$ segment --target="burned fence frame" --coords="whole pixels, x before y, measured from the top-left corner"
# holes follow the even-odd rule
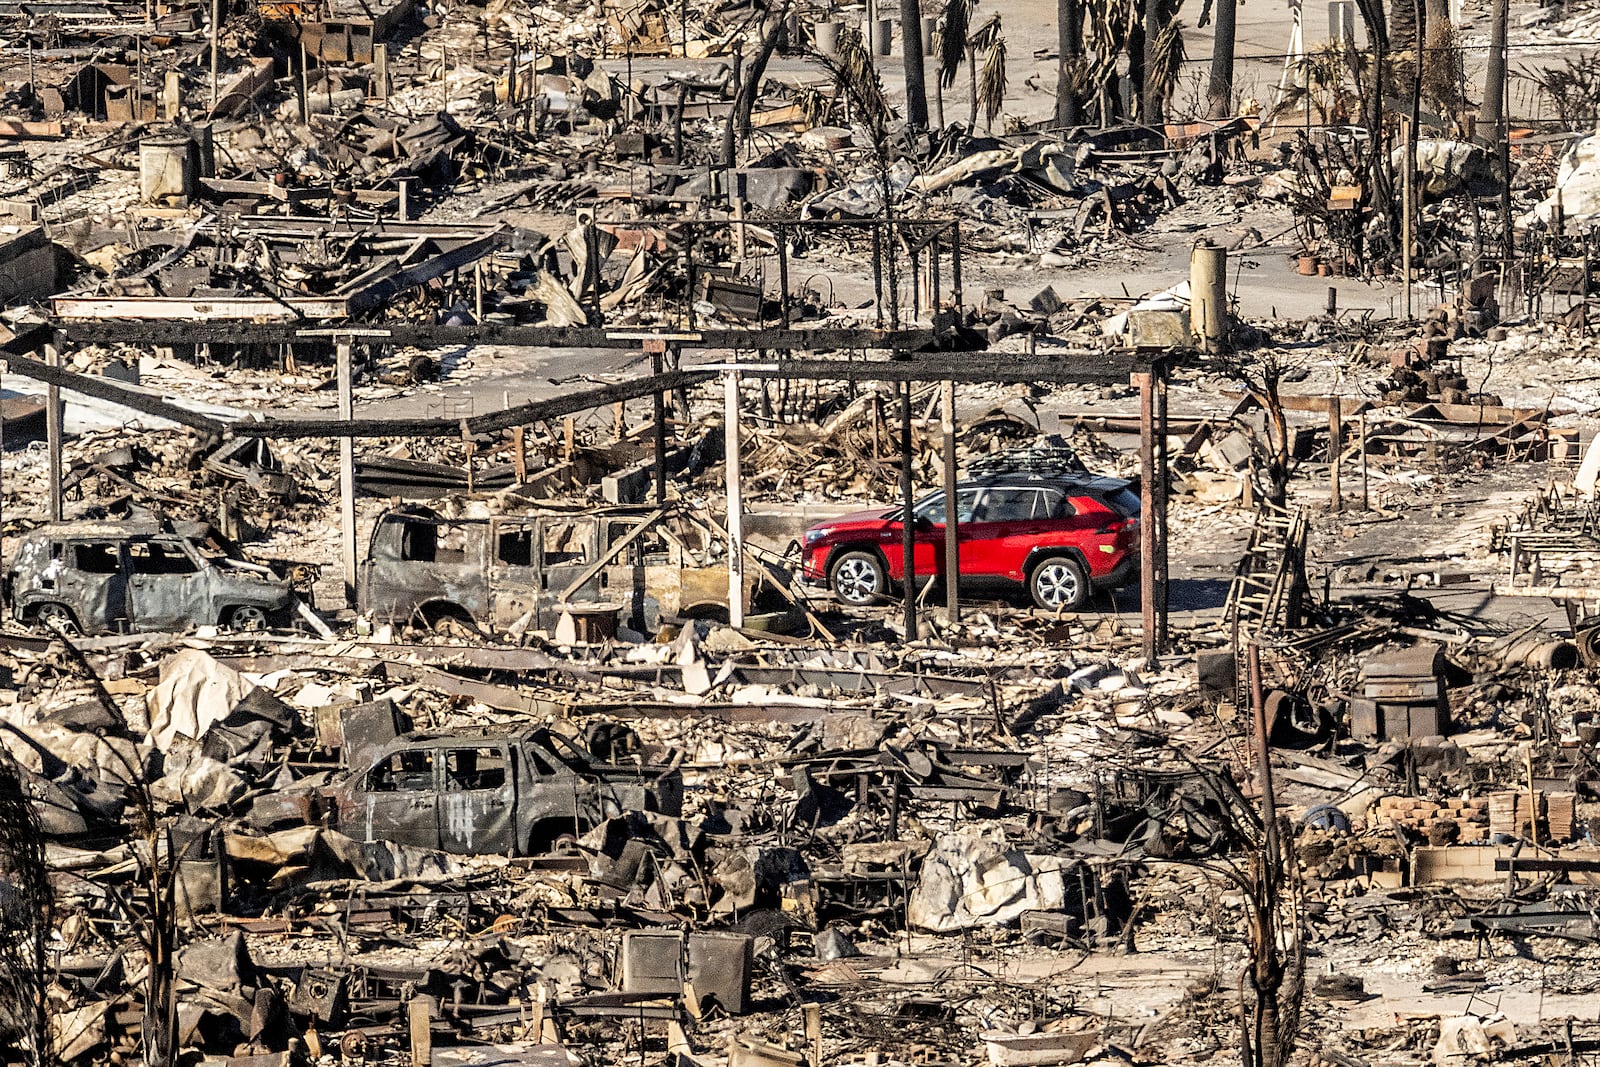
[[[905,573],[913,575],[910,384],[914,382],[947,383],[950,397],[955,383],[1133,384],[1140,389],[1141,547],[1140,588],[1144,659],[1152,665],[1165,648],[1168,613],[1166,403],[1167,382],[1177,351],[1078,352],[1060,356],[974,361],[969,354],[936,351],[952,337],[937,328],[888,331],[868,329],[797,330],[775,329],[666,332],[528,327],[429,327],[293,329],[285,324],[125,323],[143,336],[115,335],[115,322],[58,323],[47,347],[48,362],[21,355],[6,357],[10,370],[49,384],[54,407],[62,387],[165,418],[218,437],[320,437],[341,439],[341,501],[344,555],[350,575],[354,570],[353,460],[347,443],[357,437],[407,436],[420,437],[491,433],[632,398],[655,397],[656,496],[665,499],[663,394],[723,375],[726,389],[730,559],[744,558],[738,462],[738,381],[741,374],[792,379],[895,383],[904,386],[900,437]],[[61,369],[57,347],[76,341],[107,340],[188,343],[208,338],[253,342],[333,338],[339,353],[341,392],[347,392],[353,343],[434,346],[489,343],[529,347],[639,348],[652,357],[652,375],[465,419],[357,419],[345,403],[339,419],[282,419],[225,423],[95,377]],[[850,349],[890,353],[887,359],[778,358],[663,370],[663,357],[669,350],[722,348],[741,352],[784,353]],[[958,598],[957,531],[951,523],[946,527],[947,612],[957,618]],[[730,566],[730,616],[742,625],[742,565]],[[917,635],[917,597],[902,600],[908,641]],[[944,463],[944,491],[954,494],[955,464]],[[52,458],[61,455],[59,418],[48,445]],[[52,509],[59,509],[61,487],[58,479],[51,485]],[[953,413],[947,412],[947,449],[953,440]],[[10,348],[23,348],[31,342],[19,337]]]

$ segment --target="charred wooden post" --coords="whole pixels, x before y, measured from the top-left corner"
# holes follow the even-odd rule
[[[1157,653],[1165,653],[1168,644],[1169,602],[1168,510],[1169,485],[1168,480],[1168,371],[1165,363],[1161,363],[1155,375],[1155,419],[1153,428],[1155,455],[1154,513],[1151,518],[1155,539],[1155,629]]]
[[[787,241],[787,228],[781,223],[774,225],[779,271],[779,295],[782,327],[787,330],[791,324],[791,300],[789,282],[789,267]]]
[[[728,591],[729,623],[736,629],[744,626],[744,548],[742,498],[742,476],[740,450],[740,413],[739,400],[740,378],[738,371],[729,371],[724,375],[725,397],[724,430],[727,512],[729,586]]]
[[[1141,499],[1140,554],[1141,576],[1140,589],[1144,661],[1150,666],[1156,664],[1159,653],[1157,627],[1157,568],[1155,515],[1157,506],[1155,490],[1156,477],[1155,430],[1155,373],[1152,368],[1133,374],[1133,382],[1140,390],[1140,483]]]
[[[657,389],[652,395],[654,486],[657,506],[664,506],[667,499],[666,446],[666,407],[665,394]],[[652,374],[658,378],[662,373],[666,345],[663,340],[645,340],[644,348],[651,354]]]
[[[1335,512],[1342,510],[1342,500],[1340,462],[1343,446],[1342,405],[1339,395],[1333,395],[1328,398],[1329,463],[1330,483],[1330,509]]]
[[[62,521],[64,512],[63,497],[63,415],[60,386],[52,381],[46,388],[46,427],[48,466],[49,514],[51,521]],[[59,369],[61,365],[60,350],[55,344],[45,346],[46,363],[53,369]]]
[[[1367,419],[1364,411],[1359,418],[1359,448],[1361,459],[1361,479],[1362,511],[1370,511],[1367,448]]]

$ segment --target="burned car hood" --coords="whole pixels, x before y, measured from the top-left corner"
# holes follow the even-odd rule
[[[812,524],[808,529],[813,530],[848,525],[870,524],[893,520],[898,517],[898,511],[881,508],[857,511]]]

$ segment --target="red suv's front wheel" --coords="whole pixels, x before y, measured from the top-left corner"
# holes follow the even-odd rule
[[[861,550],[853,550],[841,554],[832,564],[830,572],[830,584],[835,594],[841,601],[854,606],[865,606],[877,602],[887,591],[888,580],[884,567],[875,553]]]
[[[1090,591],[1089,583],[1082,567],[1076,560],[1066,556],[1053,556],[1040,561],[1034,568],[1030,576],[1029,587],[1032,598],[1037,606],[1048,610],[1075,609],[1088,599]]]

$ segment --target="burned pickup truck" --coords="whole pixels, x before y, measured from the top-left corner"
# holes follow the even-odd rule
[[[296,605],[296,586],[266,565],[243,558],[204,524],[150,521],[45,523],[22,537],[4,579],[4,597],[16,621],[70,632],[179,631],[198,625],[222,625],[241,630],[257,630],[288,621]]]
[[[630,811],[650,811],[676,817],[682,813],[683,783],[675,759],[664,765],[603,763],[576,743],[545,728],[530,728],[512,733],[488,731],[402,735],[380,747],[364,767],[319,792],[331,826],[362,841],[382,840],[457,853],[533,855],[543,853],[609,819]]]
[[[566,608],[614,606],[621,622],[642,633],[655,630],[663,618],[727,617],[729,580],[724,542],[694,515],[632,506],[566,508],[548,504],[526,513],[453,519],[423,506],[410,505],[385,511],[377,520],[357,582],[358,609],[382,621],[438,627],[461,622],[493,631],[504,631],[526,619],[537,629],[552,629]],[[746,568],[746,598],[753,609],[786,605],[754,568]]]

